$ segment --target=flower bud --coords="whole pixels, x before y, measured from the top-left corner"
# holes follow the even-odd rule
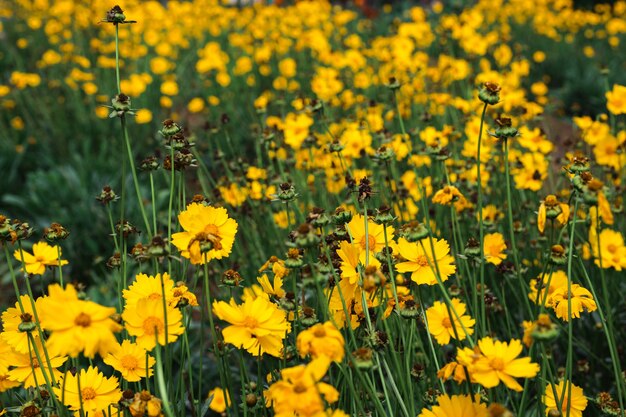
[[[485,82],[480,88],[478,96],[481,101],[487,104],[492,105],[497,104],[500,100],[499,94],[502,88],[496,83],[490,82]]]

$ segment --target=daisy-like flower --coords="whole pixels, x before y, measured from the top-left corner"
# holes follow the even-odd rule
[[[420,413],[418,417],[487,417],[490,415],[486,405],[480,402],[480,396],[476,395],[473,399],[470,395],[440,395],[437,399],[437,405],[433,406],[431,410],[425,409]]]
[[[618,231],[608,229],[604,229],[600,232],[599,239],[600,244],[598,247],[598,237],[596,229],[592,228],[590,232],[590,242],[596,266],[604,268],[613,268],[618,271],[622,271],[622,269],[626,269],[626,248],[622,234]]]
[[[342,362],[344,355],[344,339],[341,333],[332,322],[328,321],[324,323],[319,323],[300,333],[297,338],[296,345],[299,353],[301,357],[305,357],[309,353],[313,359],[323,356],[327,357],[330,361]]]
[[[491,264],[498,265],[508,256],[504,252],[507,247],[502,234],[498,233],[492,233],[484,236],[484,254],[486,262]]]
[[[123,290],[123,296],[125,300],[125,308],[134,308],[138,301],[142,299],[153,299],[162,300],[163,296],[163,290],[161,286],[161,280],[163,280],[165,296],[169,304],[173,295],[174,283],[166,271],[162,276],[159,273],[152,277],[142,273],[136,275],[134,283],[130,285],[128,289]]]
[[[161,413],[162,405],[162,401],[153,395],[149,391],[143,390],[141,392],[137,392],[129,405],[129,411],[133,417],[161,417],[164,415]]]
[[[51,333],[46,345],[53,354],[77,356],[82,352],[86,357],[93,358],[97,352],[104,358],[117,343],[114,332],[118,332],[123,328],[110,317],[117,312],[115,308],[103,306],[91,301],[79,300],[75,288],[69,283],[64,291],[58,284],[54,284],[49,287],[49,296],[41,300],[40,316],[42,328]]]
[[[220,387],[216,387],[208,393],[208,397],[212,399],[209,406],[210,409],[218,413],[224,413],[229,406],[231,405],[229,393]]]
[[[352,243],[356,245],[360,250],[361,263],[365,264],[366,255],[366,250],[368,250],[372,253],[379,253],[385,246],[384,226],[367,219],[367,235],[365,229],[365,217],[357,213],[346,226],[352,239]],[[387,226],[387,236],[388,242],[391,242],[395,230],[392,226]],[[369,260],[371,260],[373,256],[369,256]]]
[[[569,381],[565,382],[561,381],[555,386],[547,384],[542,400],[546,408],[546,415],[550,415],[551,411],[562,412],[559,414],[564,416],[568,414],[568,407],[570,417],[582,417],[582,412],[586,409],[588,401],[583,392],[583,389],[573,384]],[[561,410],[558,409],[557,398],[561,399],[563,396],[563,400],[561,404]],[[570,389],[571,384],[571,396],[569,395]],[[556,398],[555,397],[555,390],[556,392]]]
[[[20,331],[19,326],[25,319],[34,322],[34,314],[30,297],[27,295],[21,295],[20,298],[23,310],[20,307],[19,303],[16,302],[15,307],[9,308],[2,313],[2,320],[3,330],[0,334],[0,338],[8,344],[12,348],[19,353],[29,353],[29,347],[28,332]],[[37,340],[39,339],[39,331],[33,331],[29,333]],[[41,298],[38,298],[35,304],[38,312],[40,312],[39,307]]]
[[[60,249],[56,246],[51,246],[47,243],[42,241],[34,244],[32,248],[33,253],[32,254],[24,250],[15,250],[14,254],[14,258],[24,263],[24,268],[28,274],[32,274],[43,275],[45,271],[45,266],[62,266],[68,264],[68,260],[59,260]]]
[[[63,399],[64,404],[69,407],[71,411],[80,411],[82,401],[82,410],[89,415],[96,415],[102,411],[106,415],[109,405],[116,404],[121,399],[122,393],[119,388],[118,379],[115,377],[106,378],[97,368],[90,366],[87,370],[83,369],[74,375],[67,373],[64,381],[60,382],[58,386],[53,388],[54,392],[59,399]]]
[[[231,252],[238,226],[237,222],[229,217],[225,208],[217,208],[197,203],[190,203],[185,210],[179,214],[178,219],[184,231],[172,234],[172,242],[179,250],[182,256],[190,259],[193,264],[203,264],[213,259],[228,257]]]
[[[566,285],[555,290],[549,298],[546,304],[555,310],[556,316],[566,321],[569,321],[569,317],[580,318],[580,313],[584,311],[591,312],[596,310],[597,306],[590,291],[583,287],[577,284],[571,284],[571,291],[568,291],[568,286]],[[571,315],[569,310],[571,303]]]
[[[626,87],[618,84],[614,84],[612,90],[605,93],[605,96],[607,100],[607,108],[611,113],[615,115],[626,114]]]
[[[275,275],[272,283],[266,273],[261,276],[262,277],[257,277],[257,280],[260,285],[265,293],[265,294],[273,296],[279,299],[283,298],[286,293],[283,287],[283,280],[281,276]]]
[[[568,204],[558,202],[557,197],[553,195],[548,195],[543,202],[539,206],[537,222],[538,229],[540,233],[544,233],[546,220],[547,218],[554,219],[558,224],[562,226],[566,224],[569,218],[570,210]]]
[[[248,298],[239,306],[232,298],[229,303],[222,301],[214,301],[213,310],[218,318],[232,324],[223,329],[222,333],[225,342],[247,350],[250,354],[257,356],[265,353],[277,357],[281,356],[284,336],[290,329],[290,325],[286,318],[286,313],[264,297]]]
[[[457,350],[457,361],[468,369],[473,382],[479,383],[486,388],[492,388],[497,386],[502,382],[509,388],[516,391],[523,391],[522,387],[514,378],[534,378],[539,371],[539,365],[531,362],[530,357],[517,358],[522,351],[522,343],[516,339],[511,340],[510,343],[494,340],[488,337],[479,340],[475,350],[467,348]]]
[[[449,205],[456,201],[460,198],[463,197],[460,191],[454,186],[446,186],[442,189],[437,191],[432,199],[433,203],[443,205]]]
[[[40,342],[36,341],[35,345],[31,345],[31,352],[25,353],[11,352],[6,359],[10,364],[11,368],[7,374],[9,380],[19,382],[26,388],[36,387],[46,384],[46,379],[52,384],[56,383],[60,378],[62,374],[57,368],[61,367],[66,361],[68,357],[49,354],[50,363],[48,364],[44,354],[44,349]],[[37,354],[42,359],[43,363],[38,362]],[[49,368],[52,367],[52,374]]]
[[[136,343],[143,348],[147,350],[151,350],[156,346],[157,342],[161,345],[165,345],[167,336],[167,343],[171,343],[177,340],[178,336],[182,335],[185,330],[182,324],[182,314],[178,309],[171,305],[167,305],[167,310],[164,310],[163,299],[144,298],[137,301],[135,306],[125,307],[122,317],[125,323],[125,327],[129,335],[136,337]]]
[[[358,269],[360,263],[364,269],[365,261],[365,250],[361,248],[358,244],[345,241],[342,241],[339,248],[336,252],[342,262],[340,267],[341,271],[341,278],[346,280],[352,285],[356,285],[359,281],[360,275]],[[368,265],[378,268],[380,267],[380,262],[375,257],[371,256],[368,261]]]
[[[324,412],[325,403],[335,403],[338,399],[339,393],[333,386],[320,381],[327,371],[330,363],[327,358],[323,357],[314,360],[306,365],[301,365],[281,370],[281,379],[270,386],[264,393],[265,397],[277,416],[297,415],[302,417],[317,416]]]
[[[564,271],[559,270],[553,272],[551,274],[545,274],[542,280],[542,276],[540,276],[536,279],[531,279],[530,284],[530,292],[528,296],[531,301],[540,303],[545,302],[549,299],[556,289],[564,287],[567,288],[568,278]]]
[[[452,298],[450,307],[451,317],[445,303],[435,301],[432,307],[426,309],[426,315],[429,331],[441,346],[449,343],[451,338],[456,338],[457,334],[459,340],[464,340],[468,335],[472,335],[474,331],[473,328],[475,320],[466,314],[466,305],[456,298]]]
[[[398,239],[397,248],[400,254],[406,261],[396,264],[396,270],[401,273],[407,272],[411,272],[411,279],[418,284],[422,284],[433,285],[437,284],[437,268],[442,282],[447,280],[449,276],[455,273],[456,269],[454,263],[454,259],[450,254],[450,248],[445,239],[433,239],[434,253],[432,250],[429,238],[425,238],[418,242],[409,242],[403,238]]]
[[[104,362],[112,367],[121,373],[123,378],[130,382],[135,382],[139,381],[143,378],[152,376],[153,372],[152,368],[155,363],[155,359],[151,356],[146,359],[147,352],[144,348],[125,339],[121,344],[116,345],[112,352],[108,356],[104,358]]]

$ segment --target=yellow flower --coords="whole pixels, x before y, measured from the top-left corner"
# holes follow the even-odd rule
[[[125,339],[121,344],[117,344],[109,355],[103,358],[104,362],[112,367],[121,373],[123,378],[130,382],[135,382],[139,381],[143,378],[152,376],[153,372],[152,368],[155,363],[155,359],[147,354],[146,350],[140,346]],[[146,361],[148,367],[146,369]]]
[[[368,219],[367,222],[367,237],[366,237],[364,216],[359,214],[353,217],[346,227],[352,239],[352,243],[358,246],[361,249],[360,256],[361,263],[365,264],[366,250],[368,250],[372,253],[379,253],[385,246],[385,230],[383,225],[374,222]],[[390,243],[393,238],[393,234],[395,230],[392,226],[387,226],[387,242]],[[369,256],[370,261],[374,256]]]
[[[232,324],[221,331],[226,343],[232,344],[238,348],[246,349],[251,355],[258,356],[264,353],[277,357],[281,357],[284,337],[290,329],[290,325],[286,319],[286,313],[280,309],[274,304],[262,297],[253,298],[247,298],[241,305],[237,305],[232,298],[229,303],[222,301],[214,301],[213,310],[218,318]]]
[[[208,393],[208,398],[212,398],[209,407],[212,410],[218,413],[224,413],[229,406],[231,405],[229,393],[220,387],[216,387]]]
[[[467,368],[473,381],[480,384],[486,388],[492,388],[497,386],[502,382],[510,389],[517,391],[522,391],[522,387],[514,378],[534,378],[539,371],[539,365],[531,362],[530,357],[517,358],[523,349],[520,340],[514,339],[509,343],[495,340],[488,337],[479,340],[475,350],[467,348],[457,350],[457,361]]]
[[[213,259],[219,259],[229,256],[233,245],[238,226],[237,222],[229,217],[225,208],[217,208],[197,203],[193,203],[188,205],[186,210],[179,214],[178,219],[184,231],[172,234],[172,243],[180,250],[183,257],[191,259],[192,264],[203,264]]]
[[[465,315],[466,309],[466,305],[456,298],[451,299],[450,313],[449,315],[447,305],[436,300],[432,306],[426,310],[426,316],[428,324],[428,330],[435,338],[440,345],[445,345],[449,343],[451,338],[457,338],[458,334],[458,340],[463,340],[474,332],[473,327],[476,321],[468,315]]]
[[[547,305],[553,308],[557,316],[565,321],[569,321],[569,317],[578,318],[580,317],[580,313],[585,310],[591,312],[596,310],[597,306],[590,291],[577,284],[571,284],[571,291],[568,291],[568,287],[567,285],[557,288],[548,299]],[[571,315],[570,312],[570,304],[571,306]]]
[[[330,361],[342,362],[344,355],[344,339],[341,333],[332,322],[328,321],[323,324],[319,323],[300,333],[297,338],[296,345],[301,357],[305,357],[309,353],[313,359],[323,356],[327,357]]]
[[[299,114],[289,113],[286,117],[283,123],[282,129],[284,133],[284,137],[285,143],[293,149],[298,150],[304,141],[309,135],[309,129],[313,124],[313,119],[304,113]]]
[[[109,405],[116,404],[121,399],[122,393],[119,387],[117,377],[106,378],[97,368],[91,366],[86,370],[83,369],[75,375],[68,373],[65,374],[65,380],[60,383],[58,387],[54,387],[53,390],[59,400],[63,399],[64,404],[68,406],[72,411],[80,411],[82,401],[82,409],[86,414],[93,415],[108,410]]]
[[[437,191],[432,199],[433,203],[438,204],[445,205],[449,205],[460,198],[463,197],[459,190],[454,186],[446,186],[442,189]]]
[[[137,344],[147,350],[151,350],[156,346],[157,342],[161,345],[165,345],[167,336],[167,343],[173,343],[185,330],[182,324],[182,315],[180,311],[172,305],[168,305],[165,311],[162,299],[143,298],[137,301],[136,305],[126,307],[122,315],[125,322],[125,328],[130,336],[135,336]]]
[[[29,333],[20,331],[18,326],[23,322],[23,318],[29,317],[32,322],[35,322],[33,309],[30,297],[27,295],[21,295],[20,297],[22,308],[17,301],[14,307],[9,308],[2,313],[2,318],[3,330],[0,335],[1,339],[17,352],[26,354],[30,351],[28,334],[32,335],[35,340],[39,340],[39,331],[33,331]],[[40,302],[41,298],[38,298],[35,303],[35,307],[40,313]]]
[[[121,330],[121,326],[110,318],[116,312],[115,308],[102,306],[94,302],[78,299],[75,288],[69,283],[64,291],[57,283],[49,286],[49,296],[41,300],[40,316],[42,328],[51,333],[46,345],[51,353],[62,355],[69,355],[76,358],[81,352],[87,357],[93,358],[97,352],[103,357],[107,355],[117,342],[114,333]]]
[[[590,233],[590,242],[593,255],[595,259],[595,264],[604,268],[615,268],[615,270],[620,271],[626,267],[626,248],[622,234],[618,231],[608,229],[604,229],[600,232],[599,239],[594,227],[592,228],[594,233]],[[600,244],[598,247],[598,239]]]
[[[360,274],[358,268],[360,263],[364,267],[365,260],[362,254],[365,250],[361,250],[359,245],[345,241],[341,241],[339,249],[335,250],[342,262],[340,266],[341,272],[341,278],[347,280],[350,284],[354,285],[358,283],[360,278]],[[369,264],[378,268],[380,266],[380,262],[375,257],[371,256],[369,259]]]
[[[565,382],[561,381],[554,387],[550,384],[547,385],[542,400],[546,408],[545,411],[547,416],[552,411],[561,411],[560,415],[566,416],[568,413],[570,417],[582,417],[582,412],[586,409],[588,401],[583,392],[583,389],[573,384],[569,381]],[[560,399],[563,398],[561,405],[561,410],[558,410],[558,407],[556,398]],[[571,395],[569,394],[571,388]]]
[[[612,114],[617,115],[622,114],[626,114],[626,86],[614,84],[613,89],[605,94],[607,101],[607,108]]]
[[[162,273],[164,274],[157,274],[154,276],[148,275],[141,273],[137,274],[133,283],[129,288],[122,291],[125,302],[125,308],[131,308],[135,307],[138,301],[142,299],[151,299],[162,300],[163,296],[163,290],[161,286],[161,280],[163,280],[165,295],[168,304],[172,301],[173,297],[174,283],[167,272]]]
[[[196,97],[189,101],[187,108],[192,113],[200,113],[205,108],[205,104],[202,98]]]
[[[136,112],[135,117],[135,119],[136,123],[140,124],[144,124],[148,123],[152,121],[153,116],[151,111],[147,109],[140,109]]]
[[[545,229],[546,218],[555,219],[561,226],[566,224],[569,218],[570,211],[568,203],[559,203],[555,195],[548,195],[544,201],[540,205],[538,213],[537,225],[540,233],[543,233]]]
[[[161,417],[164,415],[161,413],[162,405],[162,401],[153,395],[149,391],[144,390],[136,393],[129,406],[129,411],[133,417]]]
[[[339,393],[333,386],[320,381],[327,371],[330,363],[327,358],[322,357],[312,361],[307,365],[301,365],[281,370],[281,379],[270,386],[264,393],[266,400],[273,407],[274,413],[278,416],[284,416],[297,415],[301,417],[317,416],[325,410],[325,403],[335,403],[338,399]]]
[[[437,400],[437,405],[433,406],[431,410],[424,409],[419,415],[418,417],[489,417],[489,413],[486,405],[480,402],[480,396],[476,395],[473,399],[470,395],[454,395],[450,396],[446,394],[438,396]]]
[[[39,242],[34,244],[32,248],[34,254],[31,254],[23,250],[15,250],[14,257],[19,261],[24,263],[26,272],[30,274],[34,274],[43,275],[45,271],[45,266],[62,266],[68,264],[68,261],[64,260],[59,261],[60,249],[56,246],[51,246],[45,242]]]
[[[37,387],[46,384],[46,378],[52,385],[60,379],[62,374],[57,368],[61,367],[67,360],[67,356],[61,356],[48,352],[49,364],[44,353],[44,348],[38,340],[33,347],[31,343],[29,353],[22,353],[14,352],[10,353],[6,359],[10,362],[11,368],[8,372],[8,379],[22,383],[25,388]],[[43,362],[38,361],[37,354]],[[52,367],[52,375],[50,369]]]
[[[424,238],[420,242],[410,243],[405,238],[400,238],[397,245],[398,253],[406,260],[396,264],[396,270],[401,273],[408,272],[412,272],[411,279],[418,284],[436,285],[438,281],[437,276],[438,271],[441,282],[446,281],[450,275],[454,274],[456,270],[454,263],[454,259],[450,254],[450,250],[449,245],[445,239],[437,239],[433,238],[434,251],[432,250],[429,238]]]
[[[266,273],[261,276],[262,277],[257,277],[257,281],[261,286],[265,294],[275,296],[278,300],[284,297],[286,293],[283,287],[283,279],[278,275],[274,276],[273,282],[272,283]]]
[[[179,88],[177,83],[173,80],[169,80],[162,83],[161,86],[160,90],[163,95],[170,96],[176,96],[179,92]]]
[[[551,274],[546,274],[530,281],[530,288],[531,290],[528,296],[531,301],[538,303],[546,302],[551,296],[557,288],[567,287],[568,278],[565,272],[560,270],[551,272]],[[540,291],[539,298],[537,298],[539,290]]]
[[[491,263],[495,265],[499,265],[507,256],[504,252],[507,247],[502,234],[498,233],[492,233],[484,236],[484,253],[485,259],[487,263]]]

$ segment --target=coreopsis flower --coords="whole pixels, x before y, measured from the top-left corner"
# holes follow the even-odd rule
[[[537,277],[537,279],[531,279],[530,284],[530,292],[528,296],[531,301],[538,303],[547,302],[547,301],[557,288],[567,287],[568,278],[565,272],[561,270],[557,270],[547,274]]]
[[[475,349],[466,348],[457,350],[457,361],[468,369],[472,381],[480,384],[486,388],[492,388],[497,386],[502,382],[509,388],[516,391],[522,391],[522,387],[514,378],[534,378],[539,371],[539,365],[532,362],[529,357],[517,358],[523,349],[521,341],[513,338],[510,343],[494,340],[488,336],[478,341]]]
[[[247,350],[250,354],[257,356],[265,353],[277,357],[281,357],[284,337],[290,329],[290,325],[286,318],[286,313],[264,297],[248,298],[239,306],[232,298],[229,303],[222,301],[214,301],[213,310],[218,318],[231,324],[221,331],[225,342]]]
[[[405,238],[400,238],[397,244],[397,248],[400,254],[405,261],[396,264],[396,270],[401,273],[407,272],[411,272],[411,279],[418,284],[436,285],[438,281],[437,276],[437,271],[439,274],[439,278],[442,282],[447,280],[449,276],[456,272],[456,267],[454,264],[454,259],[450,254],[450,249],[449,245],[445,239],[433,239],[434,252],[431,246],[429,238],[425,238],[417,242],[408,242]]]
[[[474,332],[473,327],[476,321],[466,314],[466,305],[456,298],[451,299],[450,311],[451,315],[449,313],[445,303],[435,301],[432,307],[426,309],[426,316],[428,324],[428,330],[435,338],[440,345],[445,345],[449,343],[451,338],[457,338],[458,334],[458,340],[463,340]]]
[[[124,289],[122,292],[126,308],[131,308],[135,306],[140,299],[162,299],[164,295],[161,285],[161,281],[162,279],[165,293],[166,301],[170,302],[172,298],[172,294],[174,287],[174,283],[167,272],[161,274],[157,274],[154,276],[141,273],[137,274],[134,282],[130,285],[128,289]]]
[[[45,266],[62,266],[68,264],[68,260],[59,260],[60,250],[57,245],[53,246],[44,241],[33,244],[32,250],[32,254],[24,250],[15,250],[14,257],[21,262],[23,262],[25,271],[29,274],[43,275],[45,271]]]
[[[153,372],[152,368],[155,363],[155,359],[147,353],[145,349],[137,344],[127,340],[123,340],[121,344],[117,344],[109,355],[103,358],[104,362],[112,367],[119,372],[126,381],[133,382],[139,381],[143,378],[152,376]]]
[[[22,308],[17,301],[14,307],[9,308],[2,313],[2,333],[0,333],[0,338],[5,342],[13,349],[19,353],[27,353],[30,351],[29,342],[29,333],[35,340],[39,340],[39,331],[26,332],[19,329],[23,329],[26,323],[32,323],[32,330],[36,330],[36,325],[32,306],[31,299],[28,295],[21,295],[20,297]],[[38,313],[41,298],[38,298],[35,303]]]
[[[285,143],[295,150],[301,149],[302,144],[309,135],[309,129],[313,124],[313,119],[305,113],[296,114],[294,113],[289,113],[285,118],[282,127]]]
[[[283,298],[286,293],[283,287],[283,279],[279,275],[275,275],[272,282],[267,275],[268,274],[264,274],[260,277],[257,277],[257,280],[260,285],[265,293],[269,296],[273,296],[279,299]]]
[[[626,114],[626,86],[614,84],[612,90],[605,93],[605,96],[607,100],[607,110],[615,115]]]
[[[359,265],[361,265],[364,269],[365,262],[365,258],[363,255],[365,252],[358,244],[342,241],[339,248],[336,252],[342,262],[340,266],[341,272],[341,278],[346,280],[352,285],[358,284],[360,278]],[[377,268],[380,267],[380,262],[375,257],[371,256],[368,261],[368,264]]]
[[[432,199],[433,203],[443,205],[449,205],[456,201],[463,196],[459,190],[454,186],[450,186],[446,185],[443,189],[437,191]]]
[[[0,339],[0,393],[4,392],[10,389],[22,385],[17,381],[13,381],[9,379],[9,368],[11,365],[11,355],[14,351],[4,340]]]
[[[216,387],[208,393],[208,398],[212,398],[212,399],[208,407],[215,412],[220,413],[224,413],[231,404],[229,392],[220,387]]]
[[[123,328],[110,317],[117,312],[115,308],[103,306],[91,301],[80,300],[74,287],[69,283],[64,290],[59,284],[49,285],[49,295],[41,300],[41,305],[38,309],[42,328],[51,333],[45,346],[54,354],[76,357],[82,352],[86,357],[93,358],[97,352],[103,357],[107,355],[117,342],[114,333],[119,331]]]
[[[613,268],[618,271],[626,268],[626,248],[622,234],[618,231],[607,229],[603,229],[598,236],[595,227],[591,227],[589,240],[596,265],[605,269],[609,268]]]
[[[310,354],[313,359],[323,356],[327,357],[330,361],[342,362],[344,355],[344,339],[341,333],[332,322],[328,321],[324,323],[319,323],[300,333],[296,340],[296,345],[301,358]]]
[[[128,335],[136,337],[136,343],[143,348],[147,350],[152,350],[157,344],[164,345],[167,343],[175,342],[179,336],[183,334],[185,330],[182,324],[182,313],[172,305],[163,306],[163,299],[144,298],[137,301],[134,306],[126,306],[122,315]]]
[[[264,393],[267,403],[273,407],[274,413],[278,416],[286,416],[297,415],[302,417],[317,416],[325,410],[325,403],[335,403],[338,399],[339,393],[333,386],[320,381],[327,372],[330,362],[326,357],[320,357],[306,365],[301,365],[281,370],[281,379],[270,386]]]
[[[82,369],[74,375],[70,373],[66,373],[63,380],[53,390],[58,399],[62,401],[72,411],[80,411],[82,402],[82,410],[87,414],[94,415],[108,409],[110,405],[117,404],[121,398],[122,394],[116,377],[106,377],[95,367],[89,366],[88,370]]]
[[[587,407],[588,401],[583,392],[583,389],[573,384],[569,381],[565,382],[561,381],[555,386],[548,384],[546,387],[542,400],[546,408],[546,415],[550,415],[551,412],[555,411],[564,416],[568,414],[572,417],[582,417],[582,413]],[[561,408],[559,411],[556,397],[560,400],[562,397]],[[571,394],[569,394],[570,390],[570,384],[571,386]]]
[[[133,417],[162,417],[163,415],[161,411],[162,407],[162,401],[146,390],[142,390],[141,392],[137,392],[129,405],[129,411]]]
[[[225,208],[217,208],[197,203],[190,203],[185,210],[179,214],[178,219],[184,231],[172,234],[172,242],[179,250],[182,256],[190,259],[193,264],[203,264],[213,259],[219,259],[229,256],[233,245],[238,226],[237,222],[229,217]]]
[[[465,368],[456,361],[452,361],[445,365],[437,371],[437,377],[446,382],[451,376],[454,380],[454,381],[460,384],[465,381],[467,377]]]
[[[569,205],[565,203],[559,203],[555,195],[548,195],[540,205],[538,212],[537,224],[539,232],[543,233],[545,229],[545,223],[547,218],[553,219],[561,225],[561,226],[566,224],[568,220],[570,212]]]
[[[507,247],[502,234],[498,233],[492,233],[484,236],[483,250],[486,262],[492,264],[497,265],[501,264],[503,260],[508,256],[504,252]]]
[[[567,285],[557,288],[547,300],[547,305],[553,309],[558,317],[568,322],[570,317],[580,318],[580,313],[584,311],[591,312],[596,310],[597,306],[590,291],[583,287],[577,284],[571,284],[571,291],[568,291],[568,287]],[[571,307],[571,315],[570,312],[570,305]]]
[[[470,395],[454,395],[450,396],[446,394],[438,396],[437,400],[437,405],[433,406],[431,410],[425,409],[417,416],[420,417],[490,417],[486,404],[480,403],[480,396],[476,395],[473,399]]]
[[[285,261],[280,259],[276,256],[272,256],[259,268],[259,272],[264,272],[270,267],[275,277],[282,279],[288,275],[291,270],[285,266]]]
[[[44,353],[44,348],[41,342],[37,341],[33,346],[32,343],[30,352],[26,353],[11,352],[6,359],[10,363],[11,367],[7,374],[9,380],[19,382],[26,388],[36,387],[46,384],[46,380],[53,384],[61,378],[62,372],[57,369],[66,362],[67,357],[49,352],[48,357],[50,361],[49,364]],[[40,363],[37,356],[44,362]]]
[[[352,239],[352,243],[358,246],[361,250],[360,255],[361,263],[365,264],[365,260],[367,255],[366,251],[368,250],[372,253],[379,253],[385,246],[385,227],[382,225],[368,219],[367,222],[367,235],[365,228],[365,221],[363,215],[357,214],[350,221],[346,226],[346,228],[349,232]],[[391,226],[387,226],[387,241],[391,243],[395,229]],[[368,256],[369,260],[373,258],[372,256]]]

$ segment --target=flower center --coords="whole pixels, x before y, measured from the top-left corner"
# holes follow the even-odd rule
[[[449,329],[452,328],[452,325],[451,321],[449,317],[445,317],[442,321],[443,328],[444,327]]]
[[[148,299],[153,300],[158,300],[162,298],[161,294],[159,293],[151,293],[148,297]]]
[[[416,263],[422,267],[428,266],[428,258],[424,255],[418,255],[416,259]]]
[[[121,362],[122,367],[129,370],[135,370],[138,366],[139,364],[137,359],[133,356],[129,355],[126,355],[122,357],[120,362]]]
[[[35,358],[34,357],[31,359],[33,368],[39,368],[40,366],[39,361]]]
[[[303,385],[299,383],[294,386],[294,392],[298,394],[299,394],[303,393],[307,391],[307,388]]]
[[[502,371],[504,368],[504,363],[502,359],[497,357],[496,358],[492,358],[489,363],[490,363],[491,368],[497,371]]]
[[[244,326],[250,329],[254,329],[254,328],[258,327],[258,322],[256,318],[248,316],[244,320]]]
[[[326,336],[326,332],[324,328],[322,327],[318,327],[314,332],[315,337],[322,338]]]
[[[615,253],[617,250],[617,246],[614,244],[609,244],[607,247],[608,251],[612,253]]]
[[[82,312],[75,318],[74,323],[78,326],[85,327],[89,327],[91,323],[91,317],[83,312]]]
[[[368,249],[373,252],[376,245],[376,240],[374,236],[368,233],[367,238],[367,243],[366,240],[366,236],[362,236],[360,243],[361,247],[365,250]]]
[[[162,320],[158,317],[150,316],[145,319],[143,323],[143,329],[147,335],[154,335],[155,333],[159,334],[163,332],[164,328],[164,324]]]
[[[81,390],[81,395],[84,401],[85,400],[89,400],[94,399],[97,395],[96,391],[91,387],[86,387]]]

